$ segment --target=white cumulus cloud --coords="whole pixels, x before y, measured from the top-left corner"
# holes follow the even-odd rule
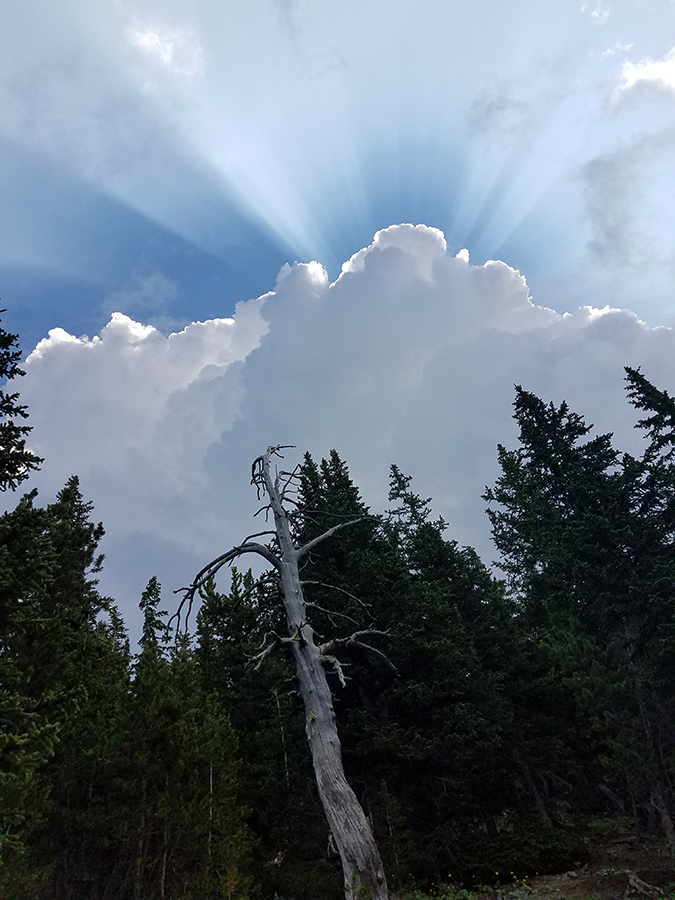
[[[57,328],[38,345],[27,361],[21,399],[29,404],[35,450],[47,459],[35,482],[46,500],[75,471],[107,527],[107,567],[103,583],[130,613],[148,576],[156,573],[167,589],[189,581],[194,569],[255,528],[256,497],[249,484],[251,461],[271,443],[296,444],[291,463],[307,448],[317,457],[335,447],[347,462],[367,501],[380,510],[386,503],[388,468],[393,461],[414,477],[417,491],[434,499],[436,511],[451,522],[451,536],[476,546],[487,561],[492,555],[481,493],[496,477],[496,444],[516,442],[511,413],[514,382],[558,403],[564,399],[602,430],[614,430],[620,447],[636,449],[635,419],[623,397],[623,365],[639,366],[658,385],[672,388],[675,378],[675,331],[648,327],[628,310],[586,308],[562,316],[530,296],[524,275],[501,261],[472,266],[467,253],[451,254],[440,230],[404,224],[379,231],[372,244],[353,256],[334,283],[318,262],[282,267],[274,292],[238,305],[234,317],[197,323],[169,336],[117,312],[97,338],[76,338]]]
[[[636,64],[629,61],[624,62],[621,73],[622,82],[619,88],[619,94],[630,90],[640,84],[650,85],[659,89],[675,93],[675,46],[660,60],[645,59]]]

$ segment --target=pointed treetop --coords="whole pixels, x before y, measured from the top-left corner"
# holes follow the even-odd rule
[[[18,425],[15,420],[28,418],[27,407],[18,403],[19,394],[0,389],[0,491],[15,490],[19,484],[28,478],[31,471],[39,469],[42,459],[25,448],[26,437],[32,429],[27,425]],[[0,381],[9,381],[26,373],[19,366],[21,352],[18,348],[18,335],[7,332],[0,327]]]

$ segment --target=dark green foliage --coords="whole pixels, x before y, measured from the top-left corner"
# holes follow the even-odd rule
[[[185,892],[246,891],[247,841],[238,796],[237,743],[221,704],[202,689],[188,646],[164,652],[159,644],[164,635],[158,583],[152,579],[141,600],[145,618],[142,655],[133,669],[124,627],[113,603],[99,595],[94,577],[103,561],[96,548],[103,530],[89,521],[91,506],[83,500],[74,477],[48,508],[36,509],[31,494],[0,520],[0,588],[2,595],[0,731],[0,794],[3,830],[0,884],[3,895],[18,900],[33,898],[112,898],[126,895],[148,898],[186,896]]]
[[[21,764],[29,770],[31,791],[25,790],[27,805],[14,813],[15,830],[8,831],[20,846],[25,836],[46,828],[47,810],[56,801],[50,774],[56,771],[50,758],[69,737],[69,726],[84,703],[83,685],[106,637],[96,617],[110,604],[98,596],[90,573],[100,565],[94,551],[103,529],[88,522],[90,506],[82,501],[76,479],[71,479],[54,503],[45,509],[34,508],[34,493],[23,498],[15,510],[0,518],[0,634],[3,704],[13,710],[15,719],[21,709],[25,716],[24,732],[32,736],[23,746],[28,754]],[[13,740],[1,758],[5,766],[9,747],[18,745]],[[28,747],[37,740],[39,750],[28,751]]]
[[[675,572],[673,549],[673,519],[675,475],[672,457],[675,402],[632,369],[627,370],[628,396],[635,407],[650,414],[638,424],[647,431],[648,445],[641,460],[616,452],[608,435],[586,440],[591,428],[563,403],[558,409],[517,388],[514,414],[521,428],[519,450],[498,449],[503,472],[494,489],[487,491],[494,537],[522,619],[540,643],[540,659],[548,659],[557,683],[567,694],[588,735],[590,754],[577,750],[577,757],[589,780],[610,787],[649,822],[655,809],[665,834],[675,852],[670,808],[675,800],[667,785],[672,783],[672,754],[675,749],[672,688],[664,673],[672,663],[673,596]]]
[[[234,567],[229,595],[218,593],[213,584],[208,585],[197,620],[198,644],[195,655],[206,689],[215,689],[225,706],[243,751],[241,755],[242,799],[249,810],[248,825],[256,840],[253,850],[256,879],[265,893],[311,899],[317,896],[338,898],[343,895],[340,882],[339,861],[326,858],[327,832],[315,785],[303,724],[304,718],[292,664],[281,652],[267,658],[259,670],[250,661],[260,650],[267,632],[280,629],[278,602],[274,602],[274,583],[258,590],[250,571],[242,575]]]
[[[516,765],[508,745],[514,713],[503,689],[502,668],[513,649],[511,604],[472,551],[445,540],[443,520],[432,521],[428,503],[410,491],[410,479],[393,466],[390,499],[397,506],[383,519],[370,516],[338,455],[334,452],[318,466],[307,456],[302,471],[299,520],[308,539],[339,521],[360,520],[314,550],[304,572],[308,599],[317,604],[316,629],[345,634],[372,626],[373,633],[363,638],[388,657],[396,672],[379,654],[356,648],[341,655],[348,678],[345,688],[335,682],[335,701],[341,728],[348,776],[374,819],[377,839],[395,883],[414,878],[430,881],[445,869],[466,842],[466,834],[514,801]]]
[[[485,495],[507,585],[496,580],[472,550],[446,538],[446,524],[412,488],[412,479],[392,465],[389,512],[372,516],[336,450],[318,464],[307,454],[299,470],[293,528],[304,543],[339,524],[345,526],[304,556],[302,574],[311,624],[324,640],[337,639],[335,658],[327,658],[348,778],[370,818],[394,888],[437,883],[450,873],[467,883],[488,882],[499,872],[526,874],[567,868],[585,857],[579,827],[585,816],[617,811],[633,817],[642,833],[660,833],[675,851],[675,692],[675,398],[650,384],[639,370],[626,369],[628,401],[639,411],[645,446],[641,456],[618,453],[610,435],[595,436],[580,415],[517,388],[514,410],[521,434],[517,449],[498,448],[502,475]],[[158,581],[152,577],[139,602],[144,618],[139,654],[132,658],[123,622],[112,600],[99,595],[102,531],[73,476],[52,504],[40,509],[33,491],[0,519],[0,894],[10,900],[170,900],[191,897],[293,896],[297,900],[342,897],[340,870],[316,792],[293,667],[281,649],[257,664],[262,648],[285,629],[277,576],[233,572],[228,594],[206,585],[197,619],[197,641],[169,639]],[[0,392],[0,490],[16,488],[41,461],[24,448],[29,428],[17,395]],[[0,379],[21,376],[15,336],[0,331]]]
[[[161,640],[165,642],[170,638],[164,618],[169,614],[165,611],[159,611],[158,607],[161,601],[161,587],[154,575],[150,580],[142,594],[139,606],[144,616],[143,627],[139,645],[145,650],[156,652]]]
[[[84,500],[74,475],[53,503],[42,509],[35,505],[36,491],[22,498],[14,510],[0,517],[0,893],[11,900],[140,897],[182,897],[218,891],[227,896],[243,895],[251,878],[246,872],[248,845],[238,793],[237,743],[221,703],[203,687],[188,645],[166,649],[158,581],[152,579],[140,602],[145,617],[141,656],[133,667],[125,627],[112,601],[98,594],[96,578],[104,559],[97,549],[104,529],[90,520],[92,505]],[[16,394],[0,393],[0,489],[15,488],[41,461],[24,448],[29,426],[13,422],[27,416]],[[21,376],[16,337],[0,330],[0,379]]]
[[[121,729],[124,743],[123,764],[117,780],[124,811],[121,848],[134,898],[180,897],[220,890],[224,894],[245,891],[248,879],[241,867],[246,864],[247,840],[238,798],[238,766],[236,760],[236,741],[227,717],[217,697],[203,689],[187,639],[164,653],[158,640],[166,631],[157,607],[160,599],[158,582],[153,577],[143,595],[145,644],[135,666],[130,699],[125,709]]]
[[[617,493],[621,474],[615,470],[618,455],[611,445],[611,435],[605,435],[583,442],[590,430],[581,417],[571,412],[565,403],[558,408],[517,387],[513,413],[520,427],[520,447],[512,452],[499,445],[498,456],[503,473],[494,489],[486,490],[485,499],[497,507],[488,509],[495,543],[502,556],[502,567],[533,627],[547,624],[553,614],[603,617],[605,610],[601,605],[588,603],[588,591],[600,589],[594,577],[598,564],[604,565],[609,536],[622,508]]]
[[[535,873],[541,874],[556,873],[578,867],[588,859],[588,849],[582,829],[571,827],[542,829],[536,822],[524,821],[513,825],[507,824],[500,833],[494,836],[483,834],[475,835],[469,850],[459,854],[453,862],[453,874],[461,883],[470,885],[495,884],[513,879],[524,878]]]
[[[30,475],[31,470],[36,470],[43,460],[28,450],[25,445],[26,439],[31,430],[31,426],[18,424],[16,420],[26,419],[28,415],[26,408],[18,402],[19,394],[0,389],[0,491],[13,490]],[[7,332],[0,328],[0,381],[6,382],[25,374],[19,365],[22,353],[18,348],[18,336]]]

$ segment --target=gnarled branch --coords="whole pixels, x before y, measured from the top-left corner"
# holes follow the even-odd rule
[[[269,562],[277,571],[281,571],[281,560],[265,545],[254,542],[246,542],[233,548],[210,562],[199,572],[190,586],[174,590],[174,593],[184,593],[176,611],[167,622],[168,628],[174,620],[178,621],[177,629],[179,628],[183,610],[187,602],[188,606],[186,617],[186,623],[191,613],[195,595],[210,579],[214,577],[221,568],[239,557],[248,553],[254,553],[261,556]]]
[[[319,649],[322,656],[331,656],[336,651],[341,648],[357,647],[371,653],[381,659],[396,675],[399,671],[383,652],[374,647],[361,641],[360,637],[370,634],[385,635],[389,633],[375,629],[368,629],[358,631],[347,637],[332,639],[324,644],[320,645]]]
[[[341,685],[344,689],[346,686],[346,678],[343,667],[345,664],[340,662],[340,660],[335,656],[322,654],[320,658],[322,662],[330,662],[333,668],[333,670],[337,675]]]
[[[355,595],[346,590],[335,585],[329,584],[314,580],[303,580],[301,585],[314,585],[337,591],[344,594],[357,602],[368,612],[370,605]]]
[[[326,614],[330,621],[335,627],[335,622],[332,621],[332,616],[343,618],[355,624],[359,623],[352,617],[346,614],[336,611],[327,609],[315,603],[307,601],[306,603],[306,607],[315,609]]]
[[[280,636],[274,632],[268,632],[263,641],[263,646],[268,636],[272,634],[272,640],[266,645],[262,647],[261,651],[253,656],[249,657],[249,663],[255,663],[254,671],[258,671],[267,657],[280,647],[286,644],[293,643],[294,639],[292,638]]]

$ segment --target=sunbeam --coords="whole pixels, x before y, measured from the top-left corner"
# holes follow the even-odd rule
[[[673,5],[650,21],[632,0],[596,7],[559,0],[544,6],[534,0],[450,4],[437,0],[331,4],[266,0],[255,7],[211,0],[183,3],[131,0],[87,6],[82,0],[66,0],[59,14],[28,0],[11,14],[2,42],[3,138],[101,195],[231,268],[255,244],[289,260],[320,260],[335,278],[341,262],[391,222],[425,222],[443,229],[452,248],[468,247],[474,260],[491,259],[507,248],[515,265],[531,264],[534,283],[548,275],[546,260],[569,263],[563,307],[588,302],[591,283],[612,303],[636,297],[646,278],[652,287],[641,308],[663,319],[670,307],[670,279],[675,266],[675,223],[663,201],[674,180],[675,100],[670,86],[675,17]],[[6,243],[4,261],[53,264],[65,237],[47,235],[55,220],[48,215],[32,241]],[[30,188],[6,187],[5,217],[31,201]],[[561,234],[561,201],[570,220]],[[559,240],[558,252],[546,245],[544,235]],[[651,256],[646,240],[659,227]],[[73,227],[72,243],[87,242]]]

